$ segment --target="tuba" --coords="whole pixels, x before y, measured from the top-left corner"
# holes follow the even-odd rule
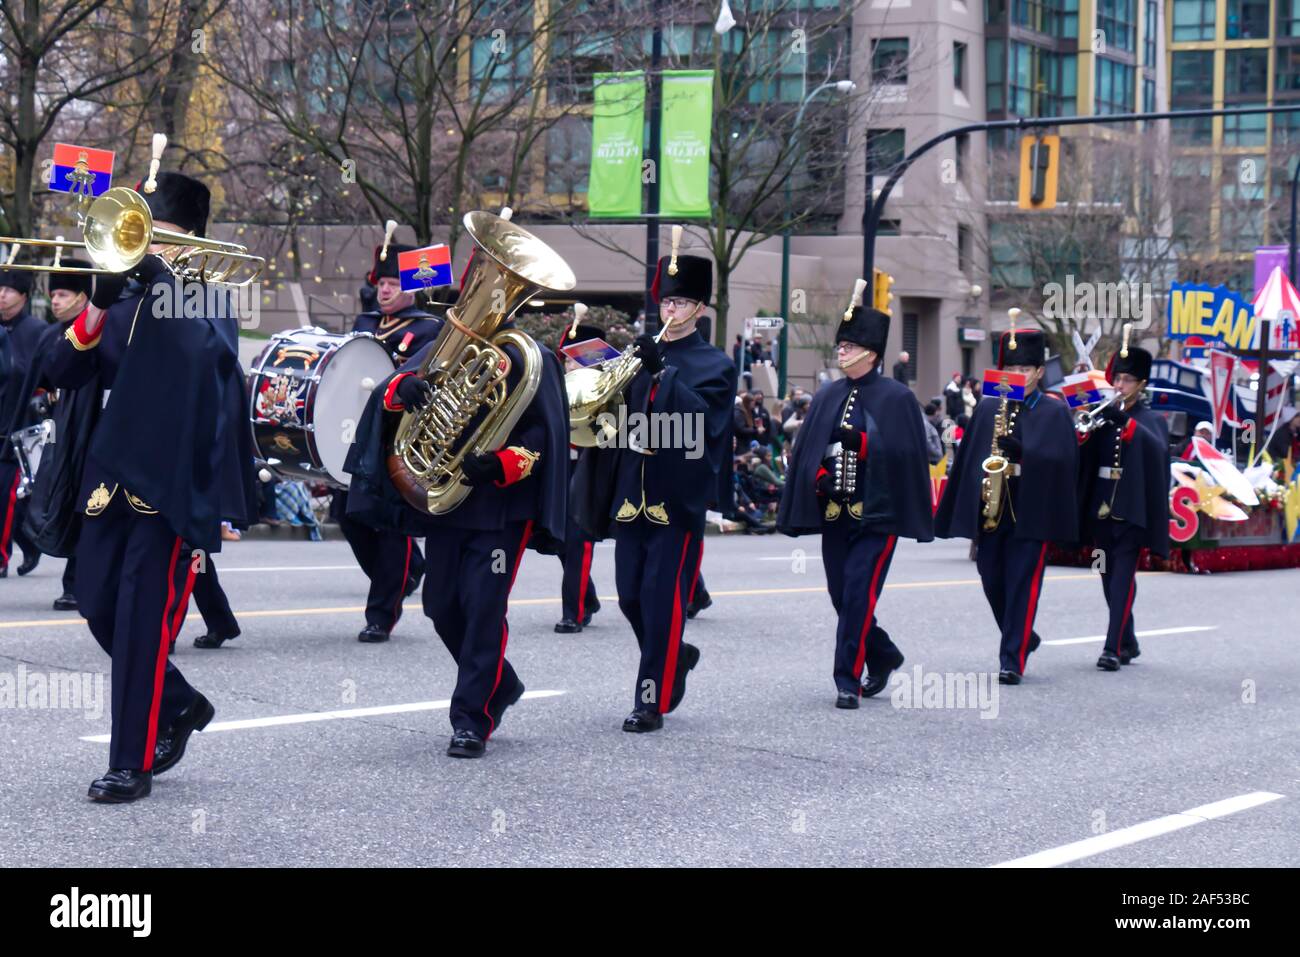
[[[462,483],[462,463],[467,455],[498,451],[535,395],[541,380],[543,359],[538,345],[519,330],[497,330],[526,302],[542,291],[569,291],[577,284],[572,270],[558,254],[531,233],[488,211],[466,213],[463,222],[476,247],[458,302],[447,311],[444,324],[418,373],[434,389],[430,403],[422,409],[403,412],[386,458],[387,470],[396,490],[416,509],[435,516],[451,512],[470,494],[470,487]],[[512,366],[504,347],[512,344],[523,357],[522,376],[513,390],[506,384]]]

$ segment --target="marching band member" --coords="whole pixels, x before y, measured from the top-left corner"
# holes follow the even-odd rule
[[[601,607],[590,571],[593,557],[595,540],[577,525],[572,497],[566,523],[567,530],[560,558],[563,566],[562,587],[562,619],[553,627],[556,633],[566,634],[579,633],[590,623],[594,615]],[[556,350],[567,371],[578,366],[578,362],[559,351],[565,346],[604,337],[604,332],[600,328],[575,322],[572,328],[566,326],[562,331]],[[570,488],[580,453],[576,447],[569,445],[569,470]]]
[[[10,354],[7,381],[0,390],[0,489],[0,578],[7,577],[9,561],[15,544],[23,551],[23,561],[17,570],[19,575],[26,575],[36,568],[41,553],[23,532],[22,523],[26,502],[17,496],[21,476],[16,456],[8,440],[7,429],[27,426],[29,417],[27,405],[32,396],[22,390],[28,371],[36,358],[47,325],[31,313],[29,299],[32,286],[32,275],[30,271],[0,269],[0,329],[5,330]]]
[[[331,515],[338,523],[358,562],[370,581],[365,614],[366,625],[357,637],[362,643],[386,642],[401,615],[403,600],[417,590],[424,572],[425,560],[414,538],[388,530],[373,528],[348,515],[346,504],[348,490],[337,490],[331,500]],[[367,285],[376,289],[376,308],[357,315],[352,332],[373,334],[390,352],[399,367],[435,339],[442,322],[416,305],[414,292],[402,292],[398,266],[398,255],[417,247],[390,243],[388,239],[395,224],[390,221],[384,244],[375,248],[371,269],[366,278]]]
[[[860,696],[874,696],[886,686],[890,672],[902,665],[905,658],[876,619],[876,610],[899,536],[927,542],[934,538],[927,449],[920,407],[906,385],[882,374],[880,362],[887,345],[891,317],[880,311],[860,305],[860,289],[836,331],[837,361],[845,376],[818,389],[794,444],[792,461],[778,511],[777,528],[787,535],[820,534],[828,590],[838,617],[833,668],[837,708],[858,709]]]
[[[93,276],[83,273],[51,272],[47,278],[53,323],[43,328],[22,389],[24,394],[35,396],[31,401],[35,421],[48,417],[54,420],[55,433],[62,441],[47,446],[42,461],[46,468],[56,468],[53,461],[68,446],[75,444],[72,416],[86,414],[96,395],[76,404],[70,391],[57,398],[46,372],[47,359],[73,323],[82,319],[90,304]],[[77,520],[48,499],[49,489],[45,481],[34,486],[26,505],[27,515],[21,529],[31,540],[34,554],[26,556],[34,564],[42,544],[54,554],[67,555],[65,542],[75,548],[75,532],[68,529]],[[69,554],[62,574],[62,593],[53,603],[54,610],[77,610],[74,588],[76,560]],[[60,263],[67,268],[93,268],[93,263],[73,258],[63,258]],[[50,545],[49,537],[60,539],[60,548]],[[20,424],[15,419],[10,431]]]
[[[613,494],[606,517],[616,540],[615,565],[620,608],[631,624],[641,651],[632,711],[622,724],[624,732],[651,732],[663,727],[663,715],[675,709],[684,697],[687,674],[698,664],[700,649],[683,641],[686,610],[698,565],[707,508],[723,498],[722,478],[729,480],[732,411],[737,379],[735,363],[704,339],[695,326],[712,295],[713,263],[704,257],[676,254],[676,230],[673,256],[660,258],[652,289],[666,325],[661,345],[645,332],[636,339],[635,353],[642,365],[627,389],[627,411],[672,416],[697,422],[702,448],[693,451],[678,447],[642,449],[621,442],[612,465]]]
[[[1039,646],[1033,628],[1049,542],[1077,542],[1078,533],[1076,495],[1078,448],[1073,422],[1065,402],[1038,389],[1046,359],[1046,340],[1041,330],[1013,330],[1000,336],[997,368],[1027,376],[1023,400],[1006,400],[1007,434],[998,437],[1001,453],[1008,461],[1002,507],[992,516],[986,516],[981,486],[985,478],[982,463],[992,447],[1002,402],[988,385],[960,444],[934,520],[938,536],[972,538],[977,543],[977,566],[984,591],[1000,631],[1000,684],[1020,684],[1028,655]]]
[[[1161,557],[1169,556],[1168,499],[1170,456],[1166,421],[1142,400],[1154,359],[1149,351],[1129,346],[1112,357],[1105,375],[1123,398],[1100,411],[1104,424],[1083,436],[1080,451],[1080,500],[1083,504],[1081,526],[1085,540],[1102,551],[1101,575],[1103,591],[1109,610],[1107,637],[1096,667],[1105,671],[1116,671],[1140,654],[1132,615],[1139,557],[1144,548]]]
[[[89,796],[98,801],[127,803],[150,794],[153,776],[179,762],[191,733],[204,727],[215,712],[210,702],[192,687],[166,657],[180,596],[175,586],[180,564],[221,549],[221,520],[250,524],[257,509],[251,437],[246,425],[246,401],[233,312],[223,318],[176,316],[183,284],[166,281],[167,268],[157,255],[149,255],[130,273],[135,281],[119,299],[126,278],[99,279],[90,310],[70,327],[48,358],[48,376],[58,388],[78,388],[98,374],[109,398],[94,429],[82,482],[84,516],[77,548],[76,597],[94,637],[112,657],[112,728],[108,772],[90,785]],[[155,191],[144,195],[158,228],[204,235],[210,200],[207,186],[181,173],[160,173]]]
[[[486,741],[500,725],[505,710],[521,698],[525,687],[504,655],[509,636],[506,606],[526,546],[547,554],[557,554],[566,531],[568,412],[561,369],[553,352],[542,348],[543,369],[539,388],[499,451],[468,456],[463,460],[464,483],[473,487],[468,497],[450,512],[436,516],[417,511],[403,500],[387,476],[385,437],[401,412],[425,407],[433,398],[433,386],[416,374],[434,343],[429,343],[375,390],[360,423],[345,466],[352,476],[348,507],[351,517],[425,538],[429,554],[438,556],[440,574],[425,576],[423,608],[457,665],[458,676],[449,712],[453,733],[446,753],[451,757],[478,758],[485,753]],[[504,347],[511,364],[507,387],[513,391],[523,374],[523,359],[512,344]],[[513,329],[513,323],[503,322],[498,330]]]

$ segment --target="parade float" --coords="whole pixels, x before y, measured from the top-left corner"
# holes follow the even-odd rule
[[[1290,454],[1276,461],[1265,451],[1273,435],[1295,416],[1294,385],[1300,350],[1300,297],[1279,267],[1273,269],[1252,303],[1222,287],[1174,283],[1170,292],[1168,333],[1183,344],[1182,360],[1157,360],[1147,387],[1151,407],[1164,416],[1177,443],[1170,469],[1169,518],[1171,553],[1168,561],[1144,554],[1141,569],[1202,573],[1300,567],[1300,466]],[[1067,379],[1061,391],[1073,407],[1103,401],[1110,385],[1094,371]],[[1056,547],[1048,558],[1056,564],[1089,566],[1094,562],[1091,549]],[[1201,422],[1208,422],[1222,450],[1215,442],[1191,434]],[[1268,329],[1268,349],[1259,348],[1260,328]],[[1092,392],[1085,402],[1077,401],[1070,393]],[[1091,390],[1078,383],[1089,378]],[[1255,413],[1261,394],[1264,408]]]

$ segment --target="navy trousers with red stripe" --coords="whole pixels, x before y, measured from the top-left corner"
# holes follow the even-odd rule
[[[78,542],[75,591],[80,611],[95,638],[112,659],[112,727],[109,767],[151,771],[159,728],[166,729],[197,694],[167,657],[171,636],[189,597],[183,590],[192,554],[159,515],[143,515],[131,508],[120,488],[102,514],[84,519]]]
[[[1108,653],[1127,655],[1138,651],[1132,612],[1136,591],[1136,573],[1142,545],[1143,529],[1125,521],[1112,519],[1097,521],[1094,536],[1095,545],[1103,551],[1102,580],[1104,594],[1109,608],[1109,619],[1105,648]]]
[[[507,618],[508,598],[532,528],[532,521],[510,523],[500,531],[442,528],[428,535],[425,546],[440,559],[439,575],[426,576],[422,594],[424,611],[458,666],[457,681],[451,700],[449,719],[454,730],[472,730],[487,740],[498,724],[505,709],[522,691],[522,684],[505,656],[509,632]]]
[[[690,593],[698,570],[702,536],[675,525],[664,526],[649,522],[642,514],[634,522],[614,522],[616,583],[620,608],[633,628],[641,653],[634,696],[634,709],[667,713],[673,708],[672,700]]]
[[[570,518],[563,551],[560,556],[563,566],[562,589],[562,618],[581,623],[585,617],[598,603],[596,588],[590,574],[595,542],[582,533],[578,525]]]
[[[209,554],[201,565],[192,561],[182,563],[178,569],[178,587],[187,596],[191,595],[202,617],[206,632],[223,637],[237,636],[241,631],[218,577],[214,562]],[[188,608],[188,599],[177,608],[173,624],[174,633],[179,634]]]
[[[1031,642],[1045,565],[1047,543],[1040,540],[1014,537],[1015,523],[1005,513],[998,527],[992,531],[980,533],[977,548],[977,567],[986,597],[1001,632],[1000,655],[1000,670],[1023,674]]]
[[[821,541],[823,562],[830,596],[838,617],[833,675],[837,691],[859,695],[863,671],[874,672],[888,668],[899,652],[886,631],[878,625],[875,611],[894,553],[897,537],[872,533],[843,518],[834,522],[824,523]]]
[[[22,529],[22,522],[27,500],[17,498],[17,492],[20,481],[20,474],[17,464],[12,462],[0,462],[0,568],[8,566],[13,555],[15,545],[22,550],[25,559],[35,554],[36,549],[27,538]]]
[[[396,532],[376,529],[347,516],[344,510],[345,491],[335,492],[331,505],[331,515],[336,519],[358,562],[370,581],[365,614],[366,623],[391,632],[400,618],[407,580],[422,575],[424,568],[424,557],[414,539]]]

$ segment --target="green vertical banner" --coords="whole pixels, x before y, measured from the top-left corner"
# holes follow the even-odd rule
[[[663,75],[660,174],[660,213],[665,216],[690,217],[709,217],[712,213],[709,194],[713,77],[713,71],[665,71]]]
[[[591,159],[588,192],[589,215],[593,217],[636,217],[642,214],[642,187],[641,168],[645,97],[644,74],[640,71],[621,73],[593,73],[594,96]]]

